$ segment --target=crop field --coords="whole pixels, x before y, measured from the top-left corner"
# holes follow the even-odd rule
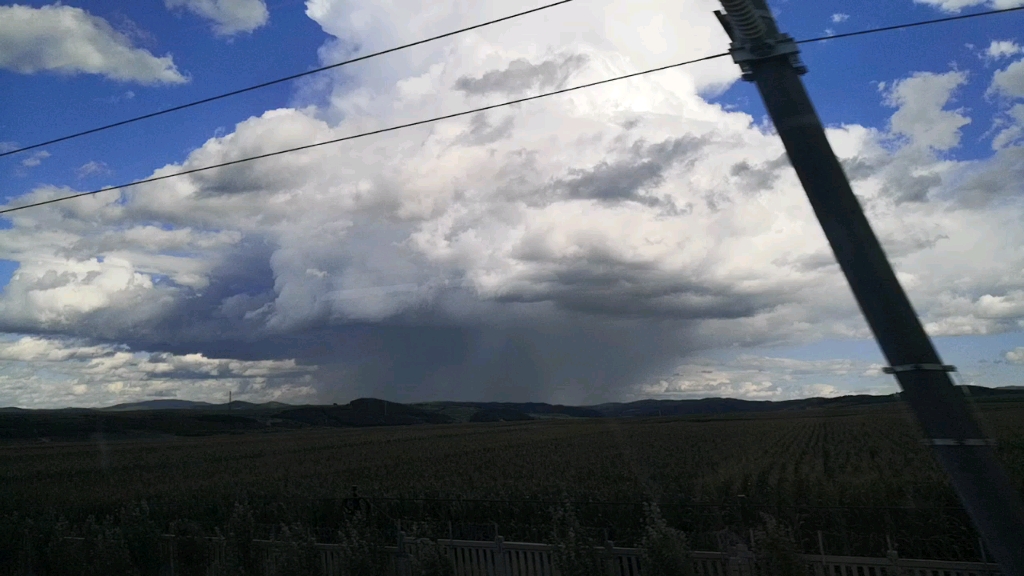
[[[658,501],[669,522],[692,534],[695,547],[712,546],[708,534],[727,528],[741,534],[768,513],[791,526],[808,552],[818,552],[818,531],[829,553],[881,554],[890,539],[904,556],[975,559],[979,546],[953,493],[904,410],[896,405],[864,409],[738,416],[614,419],[556,419],[525,422],[433,425],[234,434],[198,438],[54,443],[12,443],[0,445],[0,514],[42,518],[62,516],[72,523],[116,513],[123,507],[145,501],[158,525],[185,518],[212,529],[226,523],[236,502],[246,502],[263,525],[299,522],[324,529],[336,526],[354,485],[376,521],[410,526],[416,523],[443,536],[466,526],[495,525],[508,540],[541,539],[553,502],[574,502],[583,523],[626,545],[635,537],[641,501]],[[999,442],[998,454],[1014,481],[1024,489],[1024,403],[992,403],[978,406],[984,423]]]

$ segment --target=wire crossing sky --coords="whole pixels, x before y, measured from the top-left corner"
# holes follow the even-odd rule
[[[454,36],[517,18],[571,2],[575,0],[561,0],[556,2],[456,30],[399,46],[375,52],[303,72],[293,74],[280,78],[179,105],[68,135],[7,151],[0,151],[0,157],[16,154],[87,135],[134,123],[143,120],[186,109],[298,79],[358,62],[364,61],[438,40]]]
[[[321,146],[343,142],[379,134],[473,114],[622,80],[724,57],[728,51],[695,59],[560,90],[418,121],[273,152],[132,182],[0,210],[2,214],[125,188],[228,166],[235,165]],[[798,40],[798,45],[897,30],[926,25],[955,21],[975,17],[1000,14],[1024,9],[1024,7],[1017,7],[890,26],[810,39]],[[387,53],[490,24],[571,1],[564,0],[556,3],[508,17],[404,46],[351,60],[272,82],[276,83]],[[237,91],[219,96],[129,120],[119,124],[96,128],[93,132],[153,116],[237,94],[242,91]],[[11,154],[90,133],[85,132],[6,153]],[[251,90],[272,84],[266,83],[243,90]]]

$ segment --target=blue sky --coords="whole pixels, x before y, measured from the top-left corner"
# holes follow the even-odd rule
[[[765,114],[754,86],[738,81],[734,63],[724,60],[590,92],[314,152],[99,198],[84,208],[29,209],[0,223],[0,331],[0,404],[57,405],[172,396],[203,399],[227,386],[246,398],[331,401],[369,394],[403,400],[448,398],[598,401],[645,396],[686,397],[710,395],[768,398],[896,390],[890,377],[876,375],[882,359],[835,268],[802,268],[794,263],[821,253],[823,243],[786,166],[771,164],[779,145],[759,126]],[[1011,227],[1021,190],[1005,167],[1019,147],[992,148],[1015,96],[993,91],[995,74],[1020,59],[1022,12],[804,45],[805,82],[843,160],[868,159],[871,173],[854,188],[877,199],[879,227],[946,362],[960,365],[965,380],[981,385],[1016,385],[1024,368],[1024,278]],[[710,13],[715,3],[606,0],[594,6],[575,3],[311,79],[281,85],[0,159],[0,186],[8,203],[56,187],[82,191],[144,178],[167,166],[196,166],[381,127],[721,51],[726,41]],[[84,2],[0,4],[21,19],[0,27],[0,46],[15,46],[0,64],[0,141],[10,149],[258,83],[533,7],[536,2],[471,6],[408,0],[387,6],[362,6],[343,0],[169,0],[165,3]],[[875,2],[773,1],[780,28],[799,39],[946,16],[954,0]],[[956,182],[997,182],[1010,209],[963,207]],[[54,9],[77,25],[65,46],[47,35]],[[679,156],[667,157],[656,144],[687,133],[702,143]],[[893,201],[901,187],[930,177],[929,201]],[[768,184],[752,198],[746,190],[751,166]],[[661,201],[685,208],[688,220],[665,218]],[[644,128],[613,137],[631,114]],[[768,243],[755,231],[767,226],[784,235]],[[80,54],[108,50],[99,68]],[[999,58],[985,55],[997,40],[1007,49]],[[977,226],[1003,243],[990,249]],[[976,267],[957,272],[957,257]]]
[[[256,31],[223,39],[209,33],[210,24],[194,14],[179,11],[173,16],[158,3],[91,2],[63,2],[65,6],[79,7],[125,31],[134,31],[139,45],[160,56],[170,54],[189,82],[171,86],[146,86],[130,82],[118,82],[94,75],[21,74],[0,70],[6,90],[0,123],[4,141],[27,145],[281,77],[318,66],[316,49],[328,39],[317,24],[305,16],[302,2],[284,1],[269,4],[270,22]],[[2,158],[4,197],[19,195],[42,183],[86,187],[95,187],[142,178],[159,166],[182,159],[183,155],[220,131],[231,129],[236,123],[271,108],[290,105],[295,85],[284,84],[125,127],[44,148],[52,155],[33,170],[19,170],[23,156]],[[90,162],[103,162],[110,172],[78,177],[77,170]],[[31,2],[22,5],[45,6],[46,2]]]

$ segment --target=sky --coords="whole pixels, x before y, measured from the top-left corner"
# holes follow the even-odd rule
[[[767,400],[897,391],[778,140],[754,86],[740,80],[737,65],[723,58],[489,111],[5,214],[0,228],[0,405],[39,408],[106,405],[157,398],[225,401],[344,402],[367,395],[391,400],[540,401],[580,404],[653,398],[729,397]],[[806,86],[865,211],[944,361],[959,366],[958,382],[989,386],[1021,385],[1024,370],[1024,11],[801,46]],[[227,99],[0,158],[1,202],[10,207],[421,120],[717,53],[729,47],[710,0],[577,0],[541,12]],[[395,0],[370,4],[341,0],[167,0],[135,3],[69,0],[0,5],[0,148],[10,150],[462,28],[542,5],[536,1]],[[777,0],[770,3],[782,31],[801,39],[1024,4],[1024,0],[897,0],[892,2]]]

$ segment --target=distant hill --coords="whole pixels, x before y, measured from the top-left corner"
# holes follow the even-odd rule
[[[522,421],[534,420],[534,417],[526,413],[510,408],[495,408],[491,409],[480,409],[469,417],[469,422],[499,422]]]
[[[587,418],[602,417],[602,413],[590,407],[555,405],[534,402],[520,403],[494,402],[465,402],[457,403],[444,403],[481,410],[492,411],[513,411],[533,416],[545,416],[558,415],[577,418]]]
[[[308,406],[284,409],[276,413],[274,417],[314,426],[347,427],[453,423],[454,419],[439,412],[421,409],[413,406],[376,399],[364,398],[355,400],[346,405],[320,406]]]
[[[1016,386],[1009,387],[991,388],[976,386],[965,386],[967,394],[975,401],[987,402],[1010,401],[1014,401],[1024,399],[1024,387]]]
[[[214,404],[205,402],[174,399],[157,399],[130,403],[125,403],[98,409],[105,411],[134,411],[157,410],[261,410],[290,407],[290,405],[278,402],[258,403],[253,403],[242,401],[234,401],[223,404]]]
[[[895,396],[854,395],[834,398],[815,398],[784,401],[754,401],[737,399],[717,398],[670,400],[643,400],[627,403],[610,403],[589,407],[607,417],[638,417],[718,414],[742,412],[771,412],[874,405],[896,402]]]
[[[667,400],[644,400],[588,406],[570,406],[531,402],[436,402],[404,404],[371,398],[359,398],[347,404],[295,406],[276,402],[256,403],[237,401],[225,405],[174,399],[161,399],[121,404],[102,409],[72,408],[53,410],[32,410],[9,407],[0,409],[0,440],[82,440],[100,437],[108,439],[165,436],[187,436],[258,432],[317,427],[364,427],[524,421],[553,418],[615,418],[705,416],[803,412],[811,410],[856,409],[898,403],[898,394],[884,396],[854,395],[831,398],[815,398],[781,401],[756,401],[722,398]],[[963,389],[975,403],[1024,402],[1024,386],[990,388],[967,386]]]
[[[100,409],[107,411],[129,411],[152,410],[182,410],[195,409],[212,406],[210,403],[175,399],[157,399],[130,403],[124,403]]]

